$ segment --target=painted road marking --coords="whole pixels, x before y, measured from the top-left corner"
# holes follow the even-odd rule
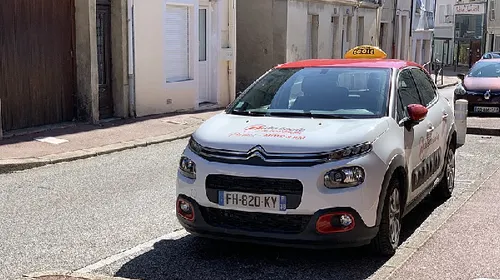
[[[80,273],[89,273],[116,262],[122,259],[130,256],[146,249],[153,249],[154,244],[160,241],[167,240],[175,240],[179,239],[188,235],[188,233],[184,229],[180,229],[182,230],[175,231],[152,240],[146,242],[136,246],[132,248],[117,254],[110,256],[95,263],[82,268],[75,271],[75,272]]]
[[[60,138],[52,137],[44,137],[42,138],[35,138],[36,141],[53,144],[54,145],[58,145],[64,143],[69,142],[68,140]]]

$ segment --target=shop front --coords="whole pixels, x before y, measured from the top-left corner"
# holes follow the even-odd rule
[[[471,4],[463,4],[455,5],[455,30],[454,55],[455,53],[454,61],[455,67],[466,67],[470,68],[477,60],[479,60],[484,52],[485,46],[485,41],[484,34],[486,30],[484,27],[485,25],[485,3],[475,3]]]

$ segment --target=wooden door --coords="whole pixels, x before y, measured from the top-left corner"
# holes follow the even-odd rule
[[[479,40],[475,40],[473,41],[472,41],[470,46],[471,50],[471,54],[470,52],[471,58],[471,66],[480,59],[482,55],[481,48],[481,41]]]
[[[4,130],[12,130],[73,120],[75,113],[74,95],[75,91],[74,38],[74,0],[0,0],[0,95],[2,110],[2,122]]]
[[[97,1],[96,18],[97,48],[98,71],[99,87],[99,107],[100,119],[111,118],[113,115],[112,78],[111,77],[111,20],[111,9],[109,1],[103,0]]]

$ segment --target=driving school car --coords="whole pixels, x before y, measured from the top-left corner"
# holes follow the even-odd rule
[[[320,248],[355,246],[370,244],[382,255],[392,255],[399,244],[402,218],[430,192],[440,197],[450,197],[454,187],[455,167],[455,152],[458,145],[454,114],[451,104],[438,93],[436,86],[425,70],[419,65],[411,62],[385,59],[386,53],[373,46],[360,46],[349,51],[344,59],[316,59],[282,64],[268,71],[245,90],[226,110],[203,123],[193,134],[179,161],[176,191],[176,209],[178,220],[187,231],[195,235],[217,239]]]

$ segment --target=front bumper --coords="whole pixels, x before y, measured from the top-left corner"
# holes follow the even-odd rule
[[[500,115],[500,96],[492,95],[489,99],[485,99],[484,95],[472,95],[468,94],[463,96],[456,96],[456,100],[459,99],[464,99],[468,101],[468,111],[469,115]],[[476,111],[475,109],[476,107],[497,108],[498,112],[488,111],[485,112],[483,108],[482,111]]]
[[[373,152],[361,157],[348,159],[307,167],[268,167],[210,162],[198,156],[188,148],[182,153],[196,163],[196,179],[187,178],[178,172],[176,191],[177,196],[190,201],[195,209],[195,221],[188,221],[178,215],[180,223],[191,233],[209,237],[233,240],[244,240],[264,243],[312,246],[317,245],[335,247],[363,245],[369,243],[378,232],[377,213],[384,176],[388,166]],[[287,196],[286,211],[278,213],[272,211],[258,210],[229,209],[221,206],[217,203],[217,190],[228,190],[251,193],[273,193]],[[365,182],[356,187],[340,189],[328,189],[323,186],[322,174],[330,170],[344,166],[362,166],[365,172]],[[316,231],[316,220],[324,213],[339,210],[345,211],[354,217],[356,227],[346,232],[321,234]],[[219,220],[226,220],[225,224]]]
[[[192,235],[216,239],[234,241],[240,241],[252,243],[291,247],[323,249],[362,246],[370,243],[378,231],[378,227],[367,227],[362,220],[357,212],[351,208],[333,208],[320,210],[312,215],[289,215],[245,212],[232,210],[224,210],[201,206],[194,200],[183,195],[178,196],[189,201],[193,207],[194,215],[194,221],[185,220],[178,212],[177,217],[180,223]],[[355,224],[353,229],[347,232],[340,232],[328,234],[321,234],[316,231],[316,222],[321,215],[338,211],[350,213],[354,218]]]

